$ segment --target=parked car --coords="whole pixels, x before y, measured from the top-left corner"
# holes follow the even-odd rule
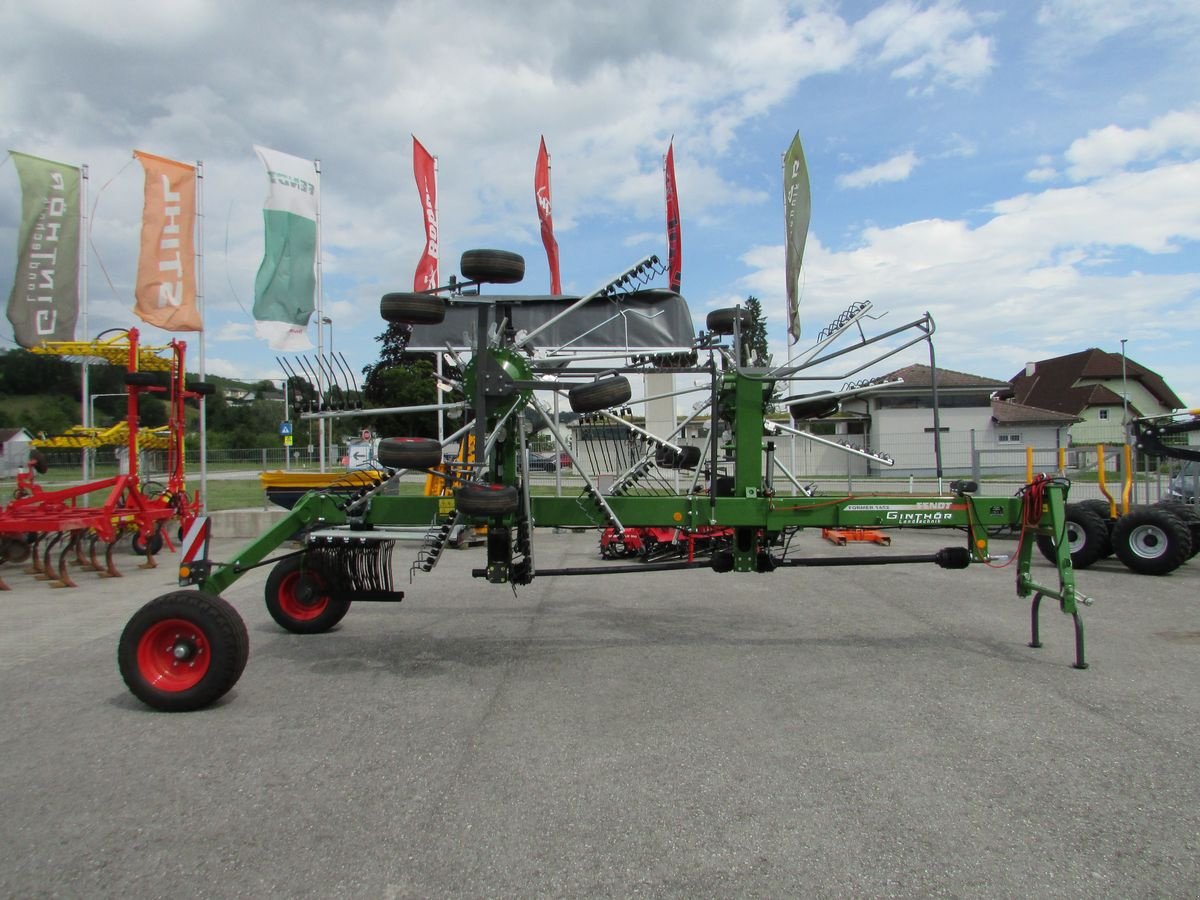
[[[1196,487],[1198,470],[1200,470],[1200,464],[1192,460],[1184,462],[1179,470],[1171,479],[1168,486],[1168,494],[1172,499],[1181,500],[1185,502],[1196,502]]]
[[[529,451],[527,458],[528,467],[529,471],[541,471],[552,472],[558,470],[560,463],[560,458],[552,454],[541,454]]]

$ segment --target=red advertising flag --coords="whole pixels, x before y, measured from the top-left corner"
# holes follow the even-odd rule
[[[439,285],[439,271],[437,204],[436,160],[413,136],[413,166],[417,189],[422,206],[426,237],[425,247],[414,274],[414,292],[435,290]]]
[[[681,285],[682,259],[680,220],[672,141],[669,147],[665,163],[666,220],[668,251],[668,267],[670,290],[679,292]]]
[[[562,294],[561,287],[558,245],[554,236],[553,231],[549,157],[543,136],[541,140],[535,171],[535,198],[541,225],[541,234],[547,255],[551,280],[551,294],[558,295]]]

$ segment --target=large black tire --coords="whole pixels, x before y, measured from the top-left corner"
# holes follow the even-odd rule
[[[30,455],[30,460],[35,471],[39,474],[46,474],[49,467],[48,461],[43,453],[39,449],[34,449]]]
[[[719,334],[733,334],[735,321],[740,322],[740,330],[744,335],[752,322],[752,317],[748,309],[735,307],[714,310],[707,315],[706,326],[708,331]]]
[[[118,667],[130,691],[149,706],[167,712],[191,711],[208,706],[229,691],[238,680],[247,663],[249,642],[244,622],[236,610],[220,597],[196,591],[175,591],[152,600],[135,613],[122,632],[118,647]]]
[[[212,382],[195,381],[186,384],[186,390],[200,396],[210,396],[215,393],[216,387]]]
[[[462,255],[460,262],[460,271],[467,280],[475,282],[503,284],[517,283],[523,280],[525,269],[525,260],[521,255],[507,251],[487,249],[466,250]]]
[[[569,392],[569,404],[575,413],[587,413],[607,409],[628,402],[632,396],[631,384],[625,376],[613,376],[607,378],[574,387]]]
[[[379,462],[388,468],[403,469],[410,468],[425,469],[439,465],[442,461],[442,447],[436,439],[428,438],[386,438],[379,442],[377,454]]]
[[[516,511],[519,505],[519,496],[515,488],[511,486],[486,484],[473,482],[465,484],[456,490],[455,494],[457,510],[466,515],[483,517],[508,515]]]
[[[434,325],[444,321],[446,310],[445,300],[435,294],[395,292],[386,294],[380,300],[380,314],[383,319],[392,323],[415,325]]]
[[[821,418],[834,414],[839,410],[840,402],[839,398],[828,396],[832,392],[822,391],[805,397],[789,405],[789,412],[794,420],[807,420]]]
[[[1189,558],[1197,555],[1200,551],[1200,507],[1179,500],[1163,499],[1156,502],[1154,506],[1165,509],[1174,515],[1189,528],[1192,542]]]
[[[678,452],[667,446],[661,446],[657,449],[655,459],[656,465],[665,469],[693,469],[699,464],[701,457],[701,451],[699,447],[683,445]]]
[[[1079,506],[1093,511],[1105,526],[1104,539],[1100,547],[1100,558],[1106,558],[1113,555],[1113,550],[1111,536],[1112,529],[1116,521],[1111,515],[1111,505],[1107,499],[1090,499],[1079,502]]]
[[[350,599],[333,595],[329,579],[319,570],[307,564],[304,556],[293,556],[281,560],[269,574],[265,588],[266,607],[274,621],[289,632],[297,634],[314,634],[327,632],[345,617],[351,606]]]
[[[1151,507],[1139,507],[1120,517],[1114,527],[1112,537],[1114,550],[1119,559],[1131,570],[1140,574],[1164,575],[1173,571],[1185,562],[1191,554],[1192,536],[1187,525],[1166,509]]]
[[[1072,564],[1075,569],[1086,569],[1102,557],[1104,549],[1108,543],[1108,527],[1095,511],[1080,504],[1067,504],[1065,509],[1064,536],[1068,547]],[[1038,535],[1036,539],[1037,545],[1044,557],[1052,563],[1056,561],[1055,540],[1049,535]]]

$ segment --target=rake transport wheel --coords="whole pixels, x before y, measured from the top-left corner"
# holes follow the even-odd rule
[[[330,580],[321,572],[308,564],[302,555],[282,559],[272,570],[267,580],[265,594],[267,610],[276,623],[288,631],[297,634],[316,634],[328,631],[344,618],[351,606],[350,600],[332,595]]]
[[[625,403],[631,399],[632,393],[630,382],[625,376],[615,376],[576,386],[568,393],[571,409],[577,413],[586,413],[599,411]]]
[[[693,469],[700,463],[701,451],[699,447],[683,445],[678,452],[670,447],[662,446],[656,450],[655,462],[658,467],[666,469]]]
[[[1080,507],[1093,511],[1105,526],[1104,539],[1100,546],[1100,558],[1106,558],[1113,555],[1113,548],[1111,538],[1111,533],[1115,520],[1110,515],[1111,507],[1109,501],[1104,499],[1090,499],[1078,502]]]
[[[417,468],[424,469],[439,465],[442,461],[442,447],[436,439],[428,438],[388,438],[380,440],[377,455],[380,463],[389,468]]]
[[[125,627],[118,644],[118,664],[122,677],[132,693],[152,708],[168,712],[192,711],[209,705],[229,691],[240,677],[248,659],[248,638],[244,622],[234,608],[220,597],[196,591],[176,591],[156,598],[137,611]]]
[[[413,325],[430,325],[439,324],[444,321],[446,309],[445,301],[437,295],[423,293],[396,292],[383,295],[380,304],[380,316],[388,322]]]
[[[1140,507],[1119,518],[1114,527],[1112,537],[1115,554],[1129,569],[1140,574],[1164,575],[1173,571],[1185,562],[1191,553],[1192,535],[1187,525],[1169,511],[1154,507]]]
[[[461,255],[460,270],[463,276],[470,281],[487,283],[506,284],[517,283],[523,280],[525,272],[525,260],[521,255],[507,251],[488,249],[467,250]]]
[[[1066,504],[1064,523],[1065,538],[1073,566],[1076,569],[1085,569],[1103,557],[1106,546],[1110,546],[1108,527],[1102,518],[1094,510],[1079,504]],[[1052,563],[1056,561],[1055,542],[1052,536],[1039,534],[1036,539],[1037,545],[1044,557]]]
[[[483,517],[507,515],[517,511],[519,504],[519,498],[516,488],[512,486],[474,482],[465,484],[455,492],[456,508],[465,515]]]
[[[719,334],[733,334],[735,321],[740,322],[740,332],[745,333],[753,322],[749,310],[734,308],[715,309],[706,316],[706,326],[708,331]]]

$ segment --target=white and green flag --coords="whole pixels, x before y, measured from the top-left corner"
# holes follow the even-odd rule
[[[79,304],[79,252],[81,209],[81,168],[10,151],[22,189],[22,218],[19,232],[17,268],[6,314],[12,325],[15,342],[25,348],[32,348],[44,341],[74,341]]]
[[[255,151],[266,167],[269,183],[268,193],[264,204],[265,244],[264,257],[256,278],[253,314],[256,321],[256,335],[266,340],[273,349],[287,351],[312,350],[306,327],[315,308],[317,235],[319,206],[319,175],[315,162],[255,145]]]

